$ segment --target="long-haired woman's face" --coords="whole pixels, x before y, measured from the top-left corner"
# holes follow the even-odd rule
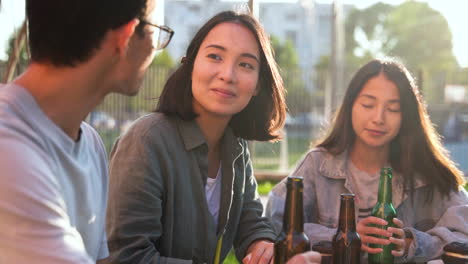
[[[352,109],[352,123],[353,129],[356,135],[355,144],[360,144],[367,147],[376,148],[388,147],[390,143],[398,134],[400,130],[402,120],[402,116],[400,108],[400,96],[398,87],[392,81],[388,80],[384,74],[380,74],[368,80],[358,95],[354,102]]]
[[[249,29],[242,25],[229,22],[224,22],[214,27],[208,34],[202,43],[195,59],[192,74],[192,84],[193,104],[194,110],[198,115],[209,114],[229,118],[243,110],[247,105],[251,99],[257,92],[257,85],[259,77],[260,63],[260,55],[259,46],[254,35]]]

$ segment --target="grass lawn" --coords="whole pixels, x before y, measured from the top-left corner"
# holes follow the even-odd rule
[[[272,181],[259,181],[258,183],[257,190],[260,195],[268,195],[268,194],[271,190],[276,184],[278,182]]]
[[[113,145],[120,134],[120,132],[115,130],[98,130],[98,132],[100,135],[102,139],[105,146],[106,150],[109,156],[112,149]]]
[[[280,161],[279,159],[280,153],[280,142],[275,143],[261,142],[256,142],[248,146],[252,154],[252,159],[254,168],[256,171],[261,170],[278,170]],[[310,148],[310,139],[304,138],[288,138],[288,164],[289,168],[294,168],[296,164],[299,160]]]
[[[239,262],[237,261],[234,251],[235,250],[231,250],[227,257],[226,258],[223,263],[226,264],[238,264]]]

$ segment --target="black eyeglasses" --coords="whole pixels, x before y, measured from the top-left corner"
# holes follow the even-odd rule
[[[173,30],[167,26],[163,25],[158,25],[150,23],[144,20],[140,19],[140,23],[148,25],[158,28],[158,32],[154,32],[153,35],[153,40],[155,44],[156,42],[156,48],[157,50],[164,49],[169,43],[171,39],[174,34]]]

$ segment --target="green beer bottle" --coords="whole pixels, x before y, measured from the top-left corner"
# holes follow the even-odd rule
[[[375,217],[381,218],[388,222],[387,226],[377,225],[377,227],[385,230],[389,227],[395,227],[393,220],[396,216],[396,212],[393,206],[392,201],[392,168],[382,168],[380,172],[380,177],[378,195],[378,200],[376,204],[372,210],[371,215]],[[394,256],[390,253],[394,248],[394,244],[390,243],[389,245],[369,244],[370,248],[381,248],[384,250],[380,253],[374,254],[369,254],[368,259],[369,264],[394,264]],[[381,238],[388,239],[387,237],[379,236],[375,236]]]
[[[287,182],[287,193],[284,213],[282,230],[277,239],[274,246],[274,264],[282,264],[286,262],[295,255],[310,250],[310,243],[308,238],[303,231],[304,220],[303,219],[303,179],[300,177],[288,177]]]

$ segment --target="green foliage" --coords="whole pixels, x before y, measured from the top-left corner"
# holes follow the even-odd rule
[[[116,130],[98,130],[98,132],[102,139],[105,146],[106,150],[107,153],[111,153],[112,148],[115,141],[118,137],[120,133],[120,131]]]
[[[280,142],[273,143],[265,142],[255,142],[253,147],[249,147],[251,152],[256,156],[252,159],[255,170],[269,170],[271,171],[279,169],[279,164]],[[288,137],[288,161],[289,168],[293,168],[299,160],[309,149],[311,144],[310,139],[306,138],[294,137]]]
[[[389,33],[390,39],[390,44],[387,48],[389,53],[394,54],[405,60],[408,66],[413,69],[423,68],[429,71],[435,71],[443,69],[450,70],[456,67],[456,61],[452,51],[452,36],[447,21],[438,11],[431,9],[427,3],[411,1],[407,1],[396,7],[390,14],[386,23],[386,27]]]
[[[151,112],[156,106],[158,97],[160,96],[166,80],[170,73],[170,69],[158,66],[151,66],[146,73],[145,77],[139,92],[137,95],[131,97],[118,94],[109,94],[105,99],[98,107],[98,110],[113,109],[107,112],[118,112],[123,113],[122,119],[134,119],[142,113],[145,112]]]
[[[445,76],[443,73],[452,71],[458,67],[455,57],[452,50],[452,36],[447,21],[438,11],[431,9],[427,3],[411,1],[403,3],[394,9],[387,19],[386,26],[391,38],[389,42],[392,44],[387,47],[389,55],[394,55],[402,59],[411,71],[420,75],[420,77],[424,77],[424,90],[426,101],[435,102],[443,97],[443,88]]]
[[[268,195],[271,190],[276,184],[278,182],[270,181],[262,181],[258,183],[257,190],[259,194],[260,195]]]
[[[330,56],[328,55],[322,55],[319,59],[315,66],[315,69],[319,72],[327,71],[329,67],[330,63]]]
[[[15,42],[20,31],[19,30],[14,30],[11,36],[9,37],[7,50],[6,53],[9,58],[13,53]],[[27,50],[27,46],[26,44],[21,47],[21,49],[19,55],[18,65],[26,65],[29,61],[29,55]]]
[[[234,250],[231,250],[226,258],[223,263],[226,264],[237,264],[240,262],[238,262],[234,252]]]
[[[427,3],[412,1],[406,1],[398,6],[394,6],[382,3],[377,3],[365,9],[359,10],[356,9],[351,12],[346,21],[346,49],[347,53],[359,58],[363,58],[367,61],[370,58],[381,55],[397,56],[403,60],[412,69],[423,67],[430,69],[452,69],[455,65],[455,59],[452,52],[452,37],[446,20],[438,11],[431,9]]]
[[[286,40],[285,42],[281,43],[281,42],[277,37],[272,35],[271,38],[271,42],[275,53],[275,57],[276,61],[281,69],[294,70],[298,69],[298,56],[293,44],[290,40]]]
[[[427,3],[414,1],[406,1],[396,6],[381,3],[377,3],[363,10],[353,10],[347,18],[346,27],[346,52],[347,64],[352,68],[356,69],[374,57],[387,56],[397,57],[407,66],[412,73],[423,79],[425,98],[430,102],[434,102],[443,98],[443,87],[446,74],[456,70],[458,66],[452,50],[452,36],[447,21],[438,11],[431,9]]]
[[[449,83],[465,85],[468,85],[468,67],[455,71],[451,72],[447,78],[449,81]]]
[[[293,44],[289,39],[281,43],[277,37],[271,35],[271,41],[275,54],[275,58],[278,65],[279,65],[287,93],[286,101],[290,112],[293,115],[297,113],[310,111],[311,98],[311,94],[306,90],[304,82],[302,78],[302,72],[300,71],[298,61],[299,61],[298,56]]]
[[[175,65],[173,58],[170,56],[169,52],[165,49],[164,49],[158,53],[155,57],[152,63],[152,66],[155,66],[167,69],[172,69]]]
[[[388,38],[385,26],[385,22],[390,12],[395,8],[391,5],[379,2],[365,9],[354,9],[348,16],[345,25],[345,44],[347,64],[355,68],[375,57],[381,55],[382,51],[385,50],[384,45],[386,45]]]

